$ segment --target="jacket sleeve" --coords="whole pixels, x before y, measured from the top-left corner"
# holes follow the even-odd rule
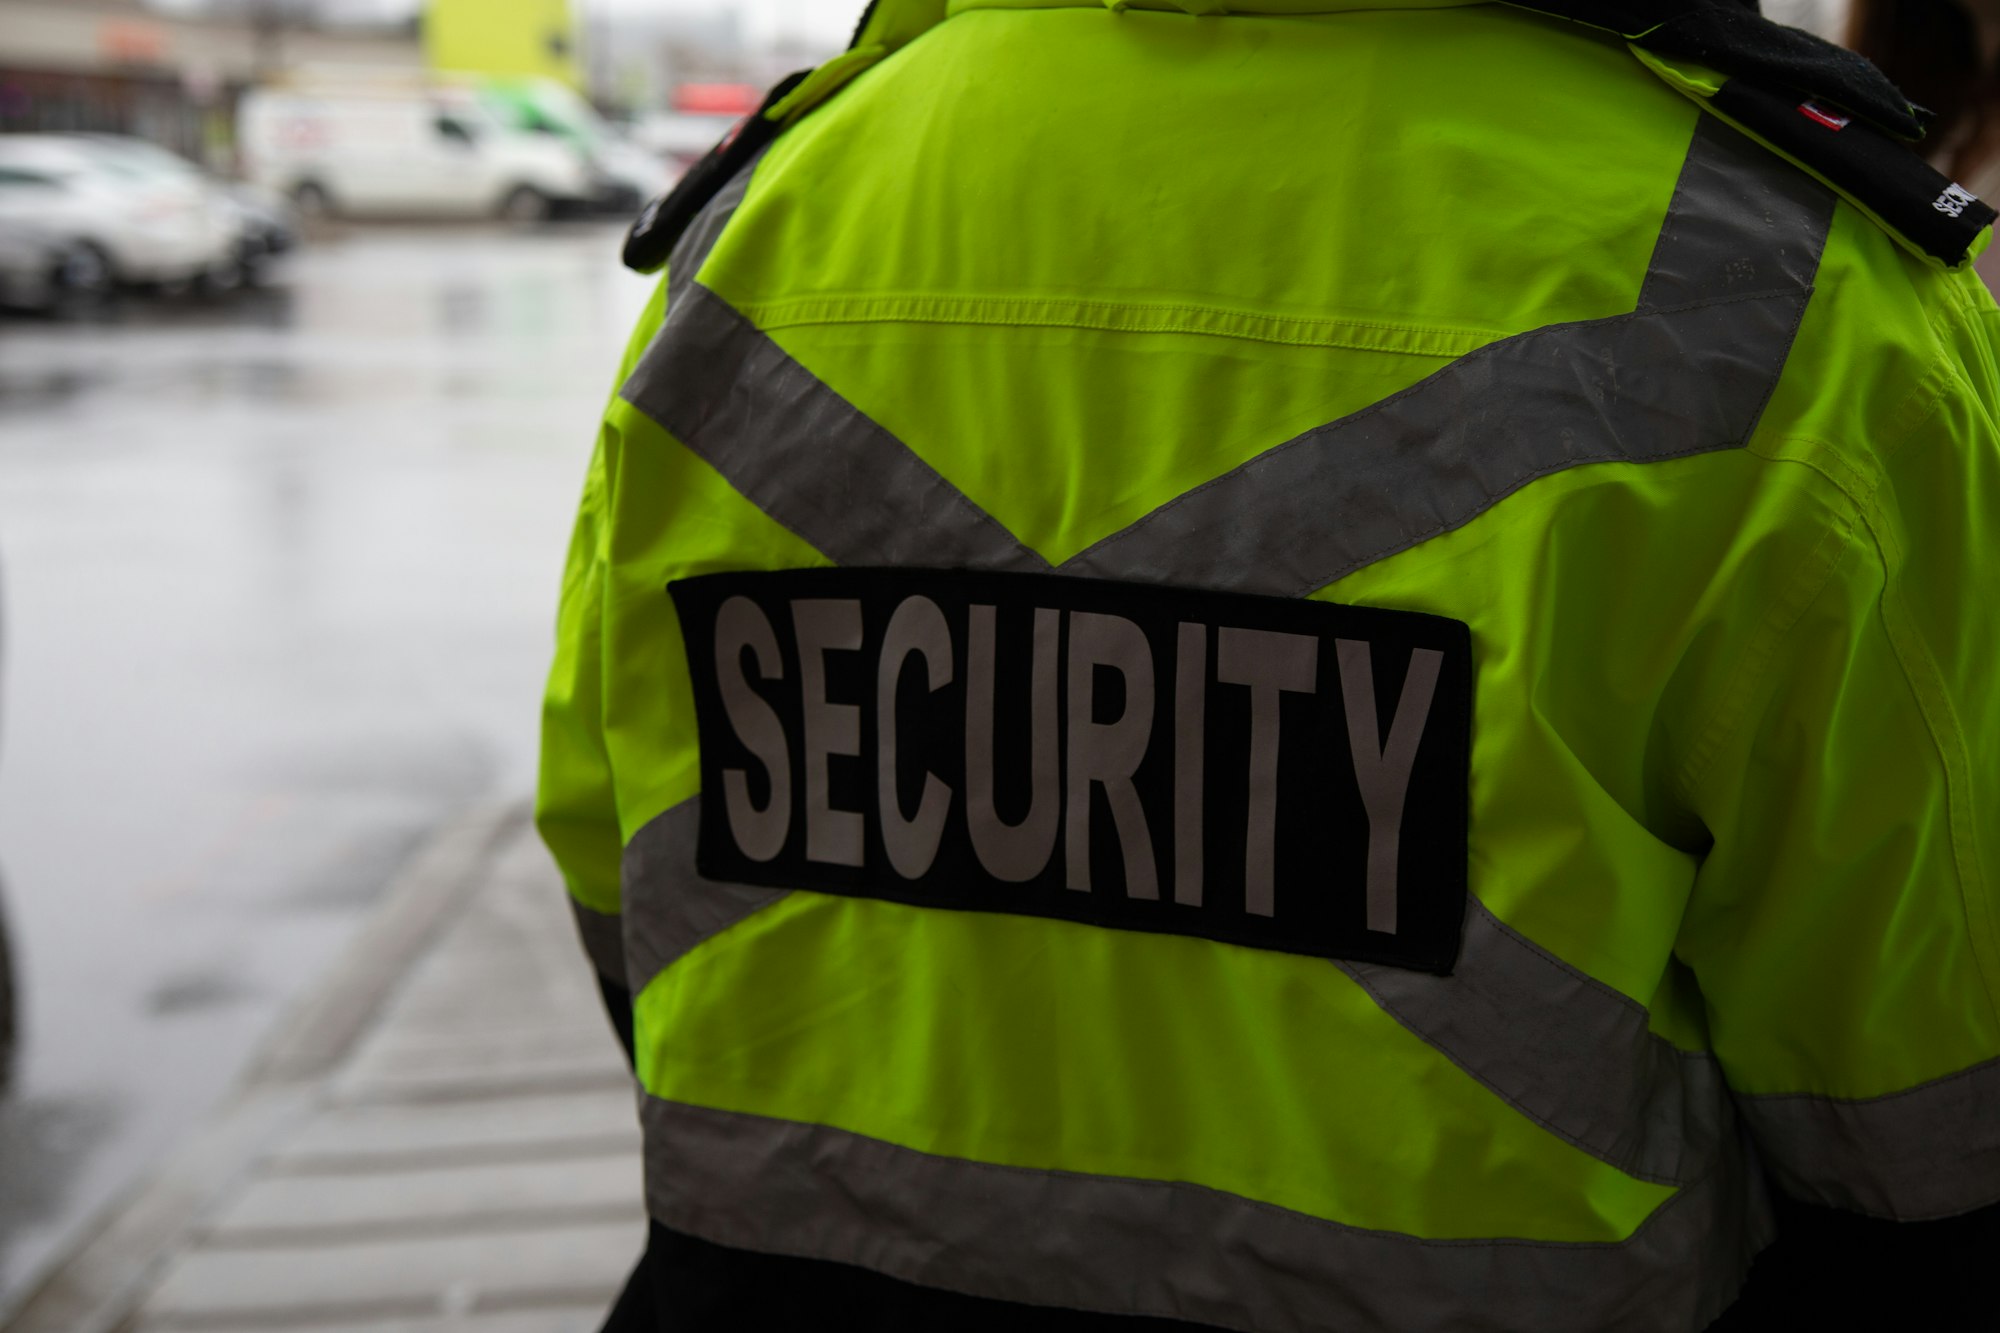
[[[1765,662],[1745,665],[1754,679],[1724,740],[1692,778],[1689,796],[1712,836],[1676,950],[1699,980],[1714,1050],[1771,1175],[1796,1200],[1904,1222],[1958,1215],[2000,1201],[2000,939],[1993,858],[2000,831],[2000,597],[2000,446],[1988,332],[1993,304],[1982,292],[1955,344],[1948,338],[1924,381],[1914,427],[1846,456],[1799,454],[1829,498],[1823,577],[1789,610]]]
[[[614,775],[604,736],[602,715],[604,619],[612,487],[620,441],[613,413],[606,412],[591,458],[564,569],[557,615],[555,652],[544,697],[536,815],[537,827],[563,875],[585,948],[605,985],[622,990],[625,984],[620,916],[620,869],[623,841]],[[664,318],[665,284],[660,282],[631,339],[618,376],[622,385]]]

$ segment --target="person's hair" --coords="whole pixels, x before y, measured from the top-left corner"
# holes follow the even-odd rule
[[[2000,150],[2000,69],[1983,65],[1978,29],[1970,13],[1954,0],[1855,0],[1848,21],[1847,45],[1874,63],[1913,101],[1937,115],[1926,137],[1926,143],[1956,142],[1952,158],[1942,166],[1961,181]]]

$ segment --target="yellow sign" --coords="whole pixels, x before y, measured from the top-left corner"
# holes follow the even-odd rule
[[[440,72],[554,78],[578,89],[583,85],[576,49],[576,33],[569,0],[427,0],[423,22],[424,47],[430,69]]]

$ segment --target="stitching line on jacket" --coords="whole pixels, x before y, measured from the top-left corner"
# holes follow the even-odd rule
[[[1115,332],[1183,332],[1281,344],[1395,351],[1405,355],[1458,357],[1510,335],[1494,330],[1322,317],[1280,315],[1193,303],[1113,302],[1046,298],[877,296],[865,298],[818,298],[768,302],[749,301],[735,306],[762,329],[877,323],[927,323],[1001,327],[1081,328]],[[1357,335],[1364,333],[1406,335],[1411,344]]]
[[[1743,717],[1788,634],[1826,591],[1842,562],[1850,539],[1852,518],[1833,519],[1767,609],[1750,643],[1725,680],[1721,699],[1696,731],[1680,770],[1670,781],[1684,808],[1699,810],[1698,787],[1717,757],[1742,725]]]
[[[1884,630],[1927,728],[1945,774],[1947,830],[1957,871],[1961,912],[1967,924],[1974,958],[1990,1013],[2000,1020],[2000,958],[1995,958],[1994,927],[1977,890],[1986,882],[1976,823],[1969,808],[1971,776],[1962,726],[1941,684],[1942,675],[1920,631],[1908,621],[1900,588],[1901,544],[1879,511],[1876,495],[1888,474],[1888,466],[1935,416],[1958,377],[1953,372],[1949,348],[1940,348],[1904,402],[1914,419],[1878,453],[1878,468],[1865,486],[1853,486],[1817,460],[1805,458],[1772,459],[1799,463],[1822,475],[1846,497],[1854,509],[1852,519],[1865,528],[1883,563],[1884,583],[1879,606]],[[1703,772],[1726,741],[1733,731],[1720,736],[1704,759]],[[1811,600],[1817,600],[1839,566],[1836,560]],[[1848,471],[1844,451],[1830,449]],[[1690,773],[1690,789],[1701,775]],[[1800,607],[1800,617],[1810,607],[1810,600]],[[1858,534],[1841,529],[1850,540]]]
[[[1605,329],[1637,320],[1651,321],[1670,315],[1757,301],[1804,298],[1801,289],[1789,289],[1692,302],[1593,320],[1554,324],[1516,334],[1478,349],[1389,396],[1336,421],[1288,440],[1189,490],[1147,514],[1146,521],[1153,521],[1182,507],[1213,488],[1225,484],[1249,466],[1319,442],[1330,431],[1369,419],[1408,397],[1424,392],[1432,383],[1466,360],[1498,354],[1500,349],[1579,328]],[[1730,442],[1650,455],[1634,461],[1621,454],[1599,454],[1568,458],[1516,474],[1497,495],[1510,495],[1538,477],[1590,463],[1613,461],[1657,462],[1730,448]],[[1477,513],[1457,523],[1442,523],[1415,536],[1409,542],[1339,568],[1331,575],[1302,585],[1293,596],[1316,590],[1365,565],[1381,560],[1470,521]],[[1082,561],[1098,549],[1120,538],[1124,528],[1091,544],[1064,564]]]

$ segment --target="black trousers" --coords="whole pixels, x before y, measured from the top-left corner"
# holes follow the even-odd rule
[[[653,1223],[645,1250],[602,1333],[724,1333],[822,1327],[830,1322],[875,1333],[1146,1333],[1206,1329],[1210,1326],[1156,1318],[1104,1315],[994,1301],[909,1284],[858,1268],[821,1261],[771,1256],[711,1244]],[[2000,1326],[1993,1276],[2000,1261],[2000,1205],[1947,1221],[1904,1224],[1875,1221],[1780,1199],[1778,1241],[1759,1258],[1738,1301],[1710,1329],[1710,1333],[1789,1333],[1793,1330],[1908,1330],[1912,1333],[1982,1333]]]

